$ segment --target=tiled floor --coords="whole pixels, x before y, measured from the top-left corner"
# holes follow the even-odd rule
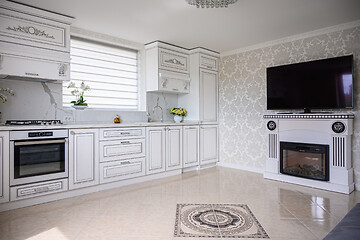
[[[217,167],[196,172],[192,172],[168,178],[100,192],[21,209],[0,213],[0,239],[13,240],[38,239],[55,240],[81,240],[85,239],[108,240],[166,240],[171,239],[184,240],[193,240],[198,239],[193,237],[174,237],[175,216],[177,204],[193,203],[202,204],[246,204],[250,209],[271,239],[299,239],[303,240],[322,239],[360,199],[360,192],[355,192],[350,195],[340,194],[273,181],[263,179],[263,175],[242,171]],[[198,238],[201,239],[221,239],[221,236],[216,238]]]

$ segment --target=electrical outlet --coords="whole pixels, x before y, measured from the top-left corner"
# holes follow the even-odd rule
[[[65,122],[69,122],[73,121],[73,116],[71,115],[66,115],[63,117],[63,121]]]

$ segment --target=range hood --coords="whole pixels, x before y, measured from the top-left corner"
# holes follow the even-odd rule
[[[3,79],[26,80],[35,81],[41,81],[45,82],[52,81],[65,81],[70,80],[70,72],[69,74],[70,63],[66,62],[56,61],[31,57],[3,54],[0,53],[0,78]]]

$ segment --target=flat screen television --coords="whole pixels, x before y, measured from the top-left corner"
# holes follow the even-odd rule
[[[353,55],[340,57],[331,58],[307,62],[286,65],[267,68],[267,110],[289,110],[304,109],[304,112],[310,112],[311,109],[340,109],[353,108]]]

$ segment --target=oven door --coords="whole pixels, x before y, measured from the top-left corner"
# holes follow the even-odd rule
[[[68,177],[68,147],[67,138],[61,139],[31,140],[10,141],[10,185],[12,186],[43,181]]]

